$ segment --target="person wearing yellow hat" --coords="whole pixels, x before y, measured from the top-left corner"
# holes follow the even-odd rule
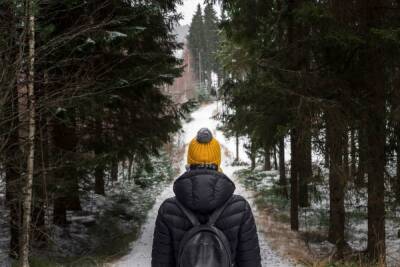
[[[235,185],[221,170],[221,147],[219,143],[213,136],[210,130],[202,127],[188,146],[187,160],[188,166],[187,171],[176,180],[173,189],[176,196],[165,200],[159,209],[154,232],[151,267],[158,267],[261,267],[261,258],[256,226],[250,205],[243,197],[233,194],[235,190]]]
[[[202,169],[200,168],[211,169],[221,171],[220,164],[221,166],[221,148],[219,143],[213,136],[211,132],[208,128],[201,128],[198,132],[196,137],[190,143],[188,149],[187,161],[189,169]]]

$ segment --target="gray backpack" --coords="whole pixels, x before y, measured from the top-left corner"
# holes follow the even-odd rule
[[[181,242],[180,243],[177,263],[177,267],[233,267],[234,265],[230,248],[230,244],[227,238],[223,232],[214,225],[226,207],[229,203],[232,197],[224,204],[224,205],[214,211],[209,218],[208,222],[205,224],[201,224],[198,219],[192,211],[188,209],[176,199],[176,201],[179,207],[185,215],[190,221],[193,227],[185,233]]]

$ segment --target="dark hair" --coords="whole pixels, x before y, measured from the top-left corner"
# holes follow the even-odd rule
[[[218,171],[218,165],[214,164],[192,164],[189,166],[190,170],[202,169],[206,169]]]

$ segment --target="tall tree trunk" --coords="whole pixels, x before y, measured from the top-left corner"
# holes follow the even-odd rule
[[[240,144],[239,140],[239,136],[237,133],[235,137],[236,141],[236,157],[235,161],[239,162],[240,158],[239,157],[239,142]]]
[[[398,69],[397,72],[397,76],[394,85],[395,88],[397,88],[394,93],[393,98],[393,113],[396,115],[392,118],[394,122],[394,132],[395,144],[396,164],[396,175],[394,189],[395,196],[395,200],[398,205],[400,205],[400,90],[398,90],[400,86],[400,72]],[[400,7],[400,0],[397,0],[397,6]],[[399,235],[400,237],[400,232]]]
[[[5,147],[5,161],[4,166],[5,170],[6,190],[6,202],[10,213],[9,217],[10,221],[10,238],[9,255],[13,258],[18,258],[20,249],[19,242],[21,222],[21,173],[22,167],[21,163],[22,153],[20,149],[18,130],[19,121],[17,116],[18,112],[17,108],[18,104],[18,98],[16,90],[16,86],[10,90],[12,90],[8,108],[5,110],[9,110],[8,116],[12,118],[9,122],[8,129],[10,129],[8,138],[6,139],[7,143]]]
[[[298,198],[298,204],[303,207],[309,207],[308,194],[308,184],[311,177],[311,150],[311,118],[310,118],[306,101],[302,98],[295,95],[292,101],[294,107],[298,110],[297,122],[295,128],[296,142],[295,147],[296,153],[296,180],[298,184],[298,190],[297,194]],[[295,18],[297,9],[301,7],[305,0],[288,0],[288,11],[289,15],[288,22],[288,31],[287,35],[288,47],[290,47],[290,52],[291,62],[289,67],[298,74],[306,72],[309,67],[309,54],[306,49],[302,40],[306,38],[308,29]],[[299,81],[299,75],[295,75],[293,84],[291,89],[299,95],[305,95],[305,87]]]
[[[277,154],[277,150],[275,145],[273,151],[274,165],[274,169],[277,170],[279,169],[278,165]]]
[[[354,179],[356,172],[356,142],[355,131],[353,127],[350,132],[350,151],[351,155],[350,170],[350,179]]]
[[[114,181],[118,181],[118,161],[115,159],[113,159],[111,165],[111,179],[114,183]]]
[[[363,114],[363,118],[360,122],[360,128],[358,132],[358,152],[359,156],[357,172],[356,180],[356,184],[358,188],[364,187],[365,185],[365,178],[367,162],[367,145],[368,147],[367,141],[366,134],[367,136],[366,129],[366,120]]]
[[[397,122],[397,126],[395,130],[396,140],[396,182],[395,193],[396,197],[396,201],[399,205],[400,203],[400,122]]]
[[[61,226],[63,227],[67,225],[67,212],[66,214],[67,209],[66,207],[67,205],[65,197],[60,197],[59,195],[54,201],[53,219],[53,223],[56,225]]]
[[[285,141],[283,136],[279,141],[279,169],[280,175],[279,184],[281,188],[282,195],[286,198],[288,198],[288,194],[287,183],[286,175],[285,156]]]
[[[255,170],[256,164],[256,158],[254,154],[251,154],[250,158],[251,162],[251,170]]]
[[[343,258],[343,253],[345,242],[345,214],[344,197],[346,178],[344,163],[342,159],[343,155],[343,147],[346,143],[344,138],[345,128],[338,110],[331,109],[327,111],[327,135],[329,147],[330,166],[329,173],[330,203],[329,237],[330,242],[336,245],[337,249],[337,255],[339,258]]]
[[[129,156],[128,161],[128,180],[130,181],[132,179],[132,175],[133,161],[133,156]]]
[[[299,199],[298,176],[298,163],[297,146],[298,140],[297,133],[296,129],[292,129],[291,136],[291,175],[290,180],[291,188],[290,192],[291,202],[290,214],[291,228],[294,232],[299,230],[299,219],[298,215]]]
[[[372,260],[377,261],[384,259],[385,255],[385,204],[384,200],[385,190],[384,182],[385,160],[385,103],[384,98],[379,91],[383,91],[384,86],[380,84],[375,84],[373,101],[378,103],[371,103],[370,115],[368,125],[368,210],[368,254]],[[370,62],[373,66],[374,61]],[[383,78],[378,76],[376,79]]]
[[[38,114],[39,119],[37,123],[39,131],[39,139],[37,143],[38,151],[36,159],[37,164],[38,168],[38,174],[34,178],[33,196],[34,202],[33,201],[32,220],[32,238],[35,243],[43,244],[47,240],[45,220],[46,206],[46,195],[47,181],[48,159],[48,148],[49,150],[48,141],[49,141],[47,119],[44,113]]]
[[[122,175],[121,179],[125,181],[126,179],[127,163],[125,160],[121,162],[122,172],[121,177]]]
[[[101,195],[105,196],[105,191],[104,174],[104,170],[103,166],[100,165],[102,164],[98,164],[95,168],[94,176],[95,178],[95,193]]]
[[[75,162],[72,162],[68,167],[69,170],[68,174],[70,181],[68,184],[67,205],[67,210],[77,211],[81,211],[82,210],[80,198],[79,193],[79,179],[77,167]]]
[[[211,92],[212,84],[212,73],[209,69],[207,72],[207,86],[208,92]]]
[[[20,189],[21,177],[18,166],[14,166],[16,162],[8,162],[5,166],[6,177],[7,185],[7,205],[9,210],[10,228],[10,237],[9,254],[11,258],[18,258],[20,249],[20,238],[21,218],[21,214],[22,214],[20,198],[21,194]],[[11,157],[7,160],[10,161]],[[16,153],[14,156],[18,154]]]
[[[23,190],[23,211],[21,236],[20,257],[21,267],[29,267],[29,254],[30,232],[31,217],[32,195],[32,186],[34,171],[35,143],[36,120],[35,109],[36,109],[35,102],[35,93],[34,89],[35,75],[34,64],[35,66],[35,18],[34,11],[35,9],[33,0],[26,0],[26,9],[28,44],[28,86],[28,110],[29,114],[28,123],[29,126],[28,131],[28,141],[27,145],[28,149],[26,180],[24,181]]]
[[[101,195],[105,196],[105,190],[104,169],[104,165],[101,161],[97,161],[99,162],[97,163],[94,171],[95,185],[94,189],[95,193]],[[102,122],[98,119],[96,119],[95,124],[95,129],[98,134],[101,141],[102,133]],[[98,144],[96,144],[95,152],[96,158],[100,158],[102,155],[102,142],[98,142]]]
[[[325,127],[325,135],[324,152],[324,166],[325,168],[329,168],[330,159],[329,156],[330,155],[329,150],[329,145],[328,134],[326,128],[328,127]],[[324,120],[327,121],[326,114],[324,116]]]
[[[300,165],[299,156],[299,134],[301,134],[297,124],[291,131],[291,175],[290,179],[291,189],[290,191],[291,203],[290,213],[291,229],[295,231],[299,231],[299,169]],[[303,0],[288,0],[288,11],[287,40],[287,46],[291,48],[290,54],[292,62],[289,66],[292,69],[297,72],[302,70],[304,68],[303,51],[298,41],[301,38],[302,32],[301,26],[295,20],[295,9],[300,6]],[[292,99],[292,107],[298,107],[300,101],[297,96]],[[299,92],[298,85],[293,85],[292,90]]]
[[[15,13],[15,6],[13,1],[0,1],[0,8],[1,12],[0,21],[0,34],[3,44],[8,43],[9,50],[1,55],[2,66],[0,71],[3,75],[0,79],[0,84],[3,94],[3,103],[1,115],[6,118],[3,122],[3,127],[8,130],[8,134],[1,137],[5,143],[1,165],[5,174],[6,198],[6,205],[9,212],[9,227],[10,233],[9,252],[9,256],[14,259],[18,258],[20,250],[19,242],[21,223],[21,172],[23,172],[25,162],[23,160],[19,135],[19,131],[20,125],[18,103],[19,103],[18,92],[19,85],[16,77],[20,76],[22,62],[19,61],[19,53],[22,49],[20,43],[18,46],[15,36],[16,30],[16,26],[21,24]]]
[[[385,193],[385,161],[386,127],[386,85],[384,53],[381,45],[377,46],[376,42],[369,42],[365,56],[365,68],[364,87],[367,94],[367,100],[366,104],[368,117],[367,124],[368,161],[367,163],[368,183],[368,245],[367,249],[370,258],[372,262],[385,261],[386,248],[385,243],[385,203],[384,199]],[[383,8],[376,8],[385,6],[385,0],[375,0],[363,1],[359,0],[361,6],[365,11],[361,13],[361,20],[360,27],[364,32],[369,34],[372,28],[379,28],[383,25],[387,9]]]
[[[347,129],[346,129],[343,134],[343,139],[344,137],[343,144],[343,164],[344,172],[347,177],[350,177],[350,173],[349,156],[349,134]]]
[[[312,177],[312,173],[311,150],[311,134],[310,127],[311,127],[309,119],[305,119],[308,121],[301,125],[301,129],[299,129],[298,151],[298,158],[299,164],[297,168],[299,176],[299,203],[300,207],[309,207],[310,204],[309,201],[308,185]]]
[[[70,182],[68,187],[68,191],[67,200],[68,201],[67,208],[69,210],[78,211],[82,210],[80,198],[79,193],[79,175],[77,167],[77,149],[78,141],[76,119],[76,111],[73,109],[69,109],[68,112],[70,115],[71,125],[67,131],[70,136],[68,139],[70,142],[70,146],[69,150],[72,152],[69,155],[71,164],[69,166],[69,172]]]
[[[6,194],[7,207],[8,207],[10,214],[9,213],[10,223],[10,247],[9,253],[12,258],[18,258],[20,249],[19,243],[20,237],[19,231],[21,226],[21,204],[20,200],[21,192],[20,190],[21,186],[21,180],[20,169],[21,167],[19,163],[21,152],[19,151],[18,138],[15,133],[11,133],[8,141],[9,143],[6,148],[5,155],[7,155],[7,160],[5,164]]]
[[[73,109],[63,111],[56,116],[53,128],[53,134],[55,151],[61,160],[61,164],[56,169],[55,173],[57,189],[55,193],[53,219],[54,223],[61,226],[65,226],[67,223],[67,219],[66,210],[81,210],[81,207],[79,195],[79,182],[77,166],[77,151],[76,153],[78,139],[76,135],[75,114]],[[69,125],[68,121],[73,123]]]
[[[270,150],[269,148],[265,148],[264,151],[264,170],[266,171],[270,171],[272,169],[271,162],[271,155]]]

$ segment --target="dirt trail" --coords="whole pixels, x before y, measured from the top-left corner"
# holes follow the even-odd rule
[[[141,235],[137,241],[132,244],[132,249],[130,253],[110,266],[117,267],[151,267],[151,252],[154,227],[158,209],[162,202],[167,198],[173,196],[172,184],[158,197],[154,206],[149,213],[147,220],[142,229]],[[184,132],[181,140],[186,146],[196,133],[201,127],[207,127],[211,129],[216,137],[220,142],[224,150],[222,168],[225,174],[229,177],[233,177],[233,174],[237,167],[231,167],[232,158],[231,156],[235,147],[234,141],[226,139],[220,131],[216,130],[217,122],[212,117],[218,106],[214,103],[202,107],[192,114],[193,120],[185,124],[183,128]],[[259,232],[260,243],[262,258],[262,263],[264,267],[290,267],[294,265],[282,258],[276,252],[272,250],[264,234]],[[236,188],[235,194],[239,194],[247,198],[253,209],[255,216],[258,217],[259,215],[250,192],[247,191],[235,180]],[[247,158],[243,150],[241,152],[241,158]],[[184,161],[181,166],[181,171],[184,172]]]

